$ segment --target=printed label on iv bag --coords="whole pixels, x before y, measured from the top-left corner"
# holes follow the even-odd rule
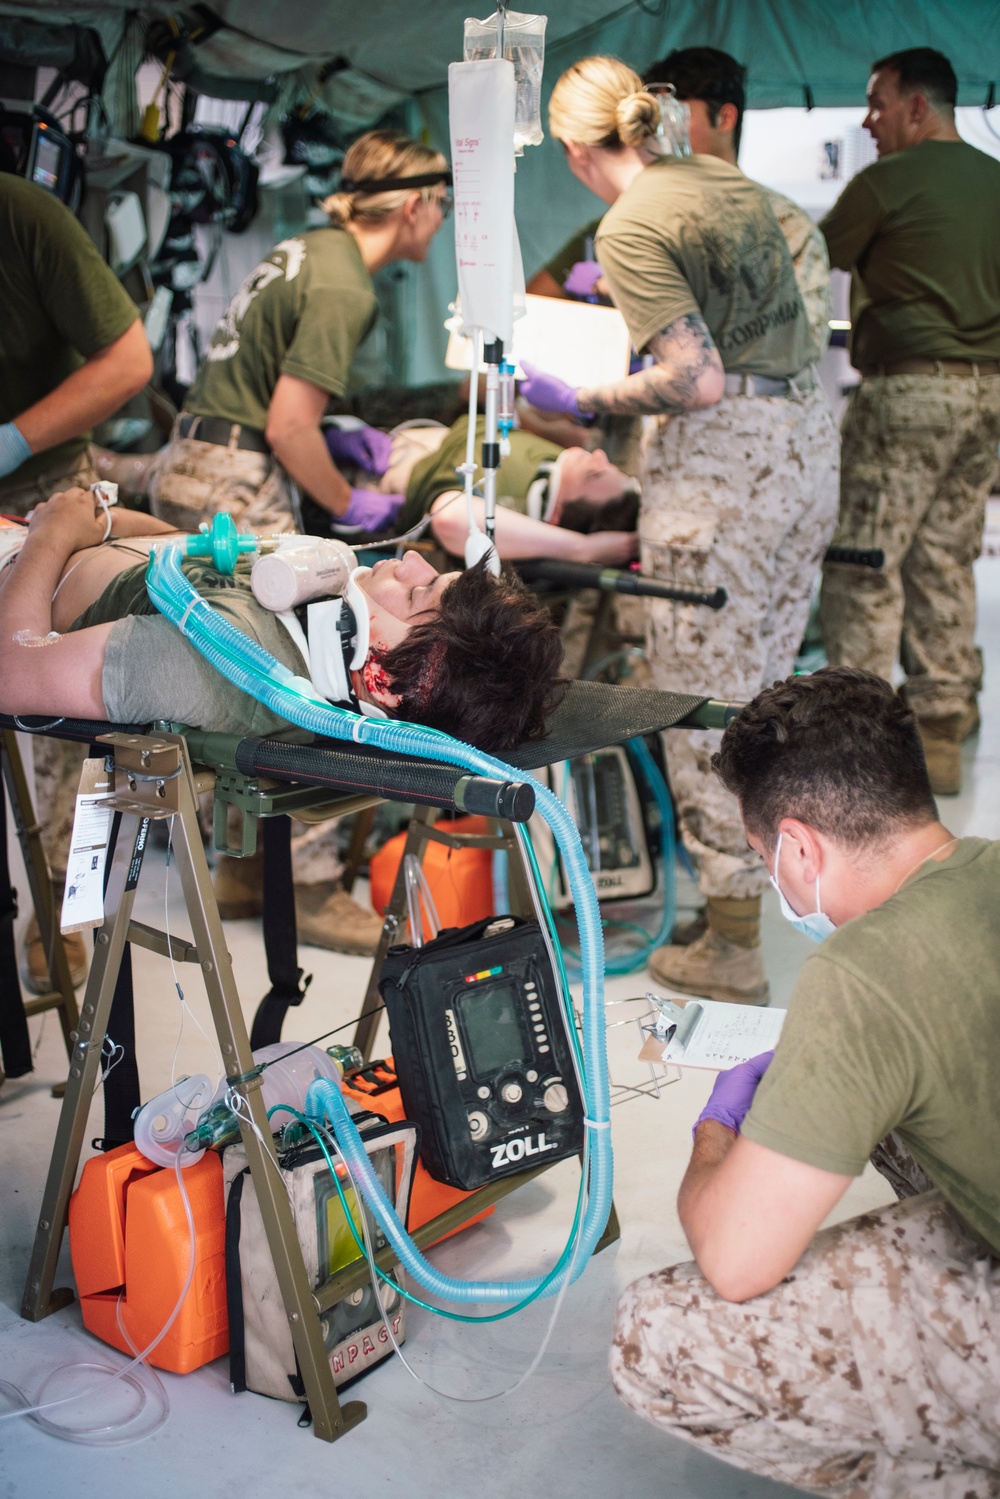
[[[104,916],[104,876],[112,814],[109,802],[113,792],[113,773],[105,768],[104,757],[85,759],[78,791],[68,859],[60,926],[64,934],[103,924]]]
[[[487,341],[498,338],[508,345],[512,336],[515,283],[514,170],[513,142],[516,92],[514,65],[502,58],[449,65],[449,112],[455,204],[455,234],[459,297],[464,328],[482,330]]]

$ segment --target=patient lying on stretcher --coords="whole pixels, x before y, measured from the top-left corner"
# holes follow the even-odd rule
[[[603,450],[590,451],[580,446],[564,448],[529,431],[513,430],[509,438],[510,451],[498,467],[495,541],[500,558],[511,561],[543,557],[603,565],[625,565],[639,554],[635,526],[639,498],[635,481],[609,462]],[[456,470],[466,457],[468,418],[464,415],[449,428],[436,423],[407,424],[388,435],[370,427],[326,428],[326,441],[335,463],[352,474],[352,483],[375,486],[384,494],[405,497],[391,525],[392,535],[402,535],[426,520],[431,534],[450,555],[463,556],[468,529],[466,502]],[[330,517],[316,507],[308,529],[327,531]],[[474,497],[473,510],[480,529],[484,527],[484,501]],[[478,458],[485,433],[485,419],[478,419],[475,449]],[[481,485],[483,470],[477,467],[475,483]]]
[[[106,515],[91,492],[74,488],[36,507],[28,527],[0,527],[0,711],[10,714],[88,718],[135,724],[163,720],[228,733],[267,733],[285,727],[285,722],[224,679],[150,603],[143,580],[150,547],[177,533],[164,523],[135,512],[113,509],[108,539]],[[309,605],[303,620],[271,613],[253,598],[245,560],[229,578],[198,559],[183,562],[188,581],[229,620],[297,674],[308,676],[331,701],[436,727],[488,750],[504,750],[540,734],[564,687],[558,676],[563,648],[547,613],[510,574],[495,578],[481,566],[463,572],[438,574],[418,553],[407,552],[354,575],[366,600],[370,619],[370,651],[359,670],[347,669],[339,635],[321,610]]]

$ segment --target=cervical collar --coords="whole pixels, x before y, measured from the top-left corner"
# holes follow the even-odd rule
[[[552,463],[539,465],[538,475],[529,488],[526,499],[528,516],[532,519],[549,522],[555,509],[559,494],[561,479],[561,469],[564,453],[561,453]]]
[[[358,577],[369,572],[369,568],[359,568],[352,573],[344,596],[309,603],[296,611],[281,612],[277,615],[305,659],[309,679],[320,694],[332,703],[349,705],[366,716],[388,717],[380,707],[358,699],[350,673],[363,667],[368,654],[370,634],[370,616],[366,597],[357,584]]]

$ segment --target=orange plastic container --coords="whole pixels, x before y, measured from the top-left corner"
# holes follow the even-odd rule
[[[69,1207],[70,1250],[85,1327],[104,1341],[130,1355],[131,1350],[117,1323],[119,1315],[137,1349],[144,1349],[161,1330],[178,1300],[190,1263],[189,1229],[174,1171],[155,1167],[130,1143],[87,1161]],[[196,1229],[196,1254],[194,1279],[174,1324],[148,1358],[153,1365],[177,1373],[189,1372],[229,1351],[225,1274],[225,1222],[222,1164],[216,1152],[209,1151],[183,1174]]]
[[[370,1066],[370,1079],[345,1080],[341,1089],[364,1107],[394,1122],[406,1118],[398,1085],[378,1092],[373,1090],[395,1077],[393,1059],[388,1057],[383,1065],[375,1061]],[[411,1232],[471,1195],[431,1177],[418,1156],[410,1200],[408,1225]],[[491,1205],[433,1242],[440,1242],[491,1215],[495,1208]]]
[[[426,843],[422,866],[429,884],[442,927],[461,927],[494,915],[492,867],[493,850],[486,848],[470,848],[454,850],[433,841]],[[373,908],[380,914],[384,914],[390,898],[404,850],[407,834],[402,832],[389,840],[370,860],[370,889]],[[460,834],[487,834],[490,830],[487,818],[470,816],[442,824],[442,828]]]

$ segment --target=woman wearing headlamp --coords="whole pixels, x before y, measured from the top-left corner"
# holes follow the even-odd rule
[[[241,530],[293,530],[289,477],[342,524],[370,531],[389,523],[403,498],[352,488],[338,471],[323,440],[320,423],[330,397],[344,394],[353,355],[374,324],[378,308],[371,276],[396,260],[422,262],[450,207],[450,172],[441,154],[397,132],[373,130],[354,143],[344,159],[340,191],[324,202],[331,226],[281,241],[245,280],[220,321],[168,445],[154,467],[148,486],[154,514],[182,529],[192,529],[221,509],[231,514]]]
[[[281,241],[245,280],[220,321],[169,443],[150,474],[149,493],[154,515],[181,530],[192,531],[220,510],[230,513],[240,530],[270,533],[295,530],[289,479],[338,520],[338,528],[357,527],[359,534],[389,527],[404,497],[349,485],[331,458],[319,426],[330,397],[344,394],[354,353],[375,322],[378,307],[371,276],[396,260],[422,261],[447,212],[451,176],[444,156],[402,134],[375,130],[359,138],[344,157],[341,190],[324,203],[331,225]],[[373,952],[380,934],[380,920],[354,903],[341,888],[336,825],[327,823],[296,834],[293,845],[300,938],[351,952]],[[224,917],[246,916],[260,909],[259,879],[243,860],[237,877],[226,860],[216,888]]]

